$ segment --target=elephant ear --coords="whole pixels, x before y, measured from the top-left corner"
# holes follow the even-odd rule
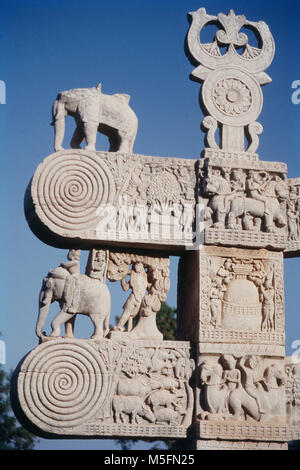
[[[88,89],[88,92],[84,99],[80,100],[78,103],[78,112],[81,118],[82,122],[87,122],[92,121],[99,122],[100,118],[101,98],[101,94],[95,89]]]

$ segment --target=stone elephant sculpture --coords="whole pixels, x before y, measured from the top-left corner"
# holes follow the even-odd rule
[[[109,332],[109,321],[111,302],[110,293],[106,284],[97,279],[81,274],[69,274],[67,270],[61,267],[59,267],[50,271],[44,279],[39,298],[39,311],[36,326],[36,333],[38,337],[42,339],[46,336],[42,331],[49,309],[51,303],[57,301],[60,306],[60,311],[53,320],[51,324],[52,330],[50,337],[60,337],[60,326],[65,324],[66,332],[65,337],[73,337],[75,315],[79,313],[89,316],[94,326],[94,332],[91,338],[97,340],[103,338]]]
[[[87,144],[85,148],[88,150],[95,151],[97,131],[101,132],[109,138],[110,146],[110,151],[120,151],[128,153],[132,153],[138,126],[138,120],[136,115],[129,105],[130,95],[122,94],[107,95],[102,93],[101,88],[101,83],[96,87],[90,88],[76,89],[60,92],[57,97],[53,105],[52,112],[53,119],[52,124],[55,130],[54,149],[58,151],[63,149],[62,144],[65,131],[65,117],[68,115],[74,117],[77,125],[71,141],[71,148],[80,148],[81,142],[85,139]]]

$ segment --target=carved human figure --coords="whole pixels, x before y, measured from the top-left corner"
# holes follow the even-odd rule
[[[150,292],[152,293],[156,293],[158,296],[161,302],[165,301],[167,296],[167,294],[170,288],[169,271],[169,267],[165,266],[160,269],[155,268],[152,272],[152,285],[150,288]]]
[[[274,303],[275,295],[275,290],[273,286],[271,277],[267,277],[264,284],[260,288],[262,299],[262,322],[261,326],[262,330],[272,331],[274,327],[274,317],[275,307]]]
[[[232,355],[221,355],[220,361],[222,365],[224,370],[222,376],[223,381],[227,387],[227,392],[225,400],[227,409],[228,409],[228,404],[230,397],[232,391],[238,388],[241,384],[241,374],[240,370],[236,368],[236,358]]]
[[[233,169],[231,173],[230,185],[231,187],[231,194],[235,194],[235,197],[245,194],[245,190],[246,186],[245,181],[245,174],[243,170],[241,169]]]
[[[66,279],[65,287],[64,292],[64,302],[65,302],[63,307],[66,312],[71,313],[76,313],[78,308],[78,302],[80,294],[79,280],[80,270],[80,260],[81,250],[71,249],[68,254],[67,257],[69,261],[67,262],[63,262],[59,265],[68,271],[70,275]]]
[[[293,389],[294,379],[292,367],[291,365],[287,365],[285,369],[286,375],[286,385],[285,389],[286,395],[286,400],[287,412],[290,413],[292,412],[293,404]]]
[[[108,250],[91,250],[93,251],[87,273],[90,277],[101,280],[103,282],[105,282],[107,268],[108,258]]]
[[[264,204],[264,214],[270,214],[269,208],[267,206],[267,201],[264,195],[267,185],[270,181],[270,177],[265,173],[263,174],[257,171],[253,170],[249,170],[248,175],[246,182],[246,189],[249,196],[254,199],[262,201]]]
[[[299,217],[298,204],[299,204],[297,187],[292,185],[289,189],[289,197],[287,201],[287,213],[288,225],[289,239],[295,242],[298,238],[299,232]]]
[[[265,279],[267,274],[264,268],[264,266],[261,260],[253,260],[253,268],[251,272],[249,273],[248,278],[251,281],[258,287],[260,287],[263,283]]]
[[[148,286],[148,278],[142,262],[137,262],[133,264],[132,270],[129,271],[130,279],[128,283],[125,278],[121,279],[121,284],[124,291],[128,291],[131,287],[132,291],[130,294],[123,307],[123,312],[117,324],[113,329],[117,331],[122,331],[124,326],[127,321],[127,331],[131,331],[133,318],[138,314],[144,297]]]
[[[260,361],[259,356],[250,356],[248,357],[243,357],[240,359],[239,366],[244,372],[243,387],[250,397],[254,398],[257,404],[259,413],[262,414],[266,413],[266,410],[263,409],[259,393],[257,389],[257,384],[260,380],[257,378],[257,374],[256,369]]]
[[[216,277],[212,282],[210,289],[210,298],[211,324],[215,327],[220,327],[221,323],[222,304],[222,300],[223,294],[226,289],[222,284],[222,278],[220,277]]]
[[[220,361],[222,363],[224,370],[223,375],[223,379],[224,381],[227,385],[228,389],[230,392],[237,388],[240,383],[241,385],[241,375],[240,371],[236,367],[236,358],[232,355],[222,355]]]
[[[234,277],[234,274],[232,270],[233,262],[231,258],[227,258],[223,264],[221,266],[217,272],[217,277],[220,277],[222,280],[222,284],[226,286],[227,286]]]

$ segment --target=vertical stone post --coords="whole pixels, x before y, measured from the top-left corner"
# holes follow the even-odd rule
[[[196,449],[216,448],[279,449],[286,447],[285,372],[283,283],[282,254],[265,250],[255,250],[210,246],[194,252],[189,252],[181,258],[179,270],[179,284],[178,306],[181,340],[189,338],[194,344],[196,352],[196,379],[194,424],[197,438]]]
[[[285,381],[283,255],[288,235],[286,208],[288,193],[286,166],[282,163],[260,161],[257,152],[262,126],[256,120],[260,114],[263,102],[261,86],[271,81],[265,70],[272,61],[275,49],[272,34],[264,22],[251,22],[242,15],[237,15],[231,10],[228,14],[208,15],[203,7],[190,14],[191,22],[187,37],[187,50],[193,64],[199,64],[192,72],[193,80],[202,82],[201,99],[206,115],[202,123],[207,131],[207,144],[199,163],[197,202],[203,207],[205,224],[204,245],[199,250],[186,253],[180,260],[178,302],[180,338],[193,341],[196,351],[196,379],[194,424],[197,442],[195,449],[225,449],[230,448],[247,449],[286,448],[288,437],[285,403]],[[200,33],[205,26],[212,21],[219,29],[210,43],[202,43]],[[261,41],[258,48],[250,45],[246,34],[239,31],[242,27],[254,29]],[[214,134],[220,128],[220,145]],[[221,48],[225,44],[228,48],[224,55]]]

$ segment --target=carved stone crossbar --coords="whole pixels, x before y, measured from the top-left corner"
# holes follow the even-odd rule
[[[143,341],[127,342],[107,340],[98,341],[90,340],[60,339],[44,343],[37,347],[23,360],[17,372],[17,385],[15,391],[15,399],[18,404],[17,414],[21,422],[28,426],[29,421],[34,432],[43,435],[98,437],[103,436],[146,436],[150,438],[185,437],[192,421],[194,398],[189,382],[195,364],[190,358],[190,346],[189,342],[171,341]]]
[[[265,248],[284,250],[286,256],[297,255],[300,249],[299,216],[300,206],[299,179],[286,179],[287,169],[286,164],[278,162],[260,161],[257,156],[246,152],[226,152],[219,150],[206,149],[201,160],[153,157],[120,153],[94,152],[83,150],[69,150],[57,152],[46,158],[38,167],[27,190],[25,200],[25,214],[30,227],[35,234],[46,243],[61,247],[92,248],[105,245],[142,248],[182,252],[187,248],[197,248],[204,238],[205,244]],[[259,197],[249,187],[253,179],[258,178],[263,186]]]

